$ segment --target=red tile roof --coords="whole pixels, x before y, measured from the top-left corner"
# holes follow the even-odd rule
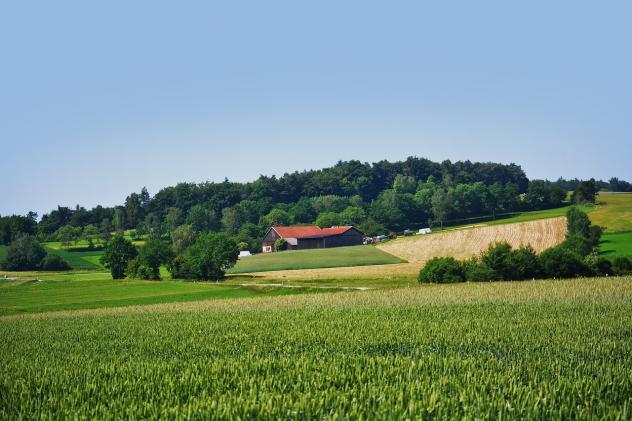
[[[323,229],[317,226],[296,226],[294,227],[271,227],[283,238],[320,238],[343,234],[353,227],[349,226]]]

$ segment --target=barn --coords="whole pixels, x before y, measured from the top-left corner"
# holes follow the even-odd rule
[[[275,242],[279,239],[285,239],[288,250],[296,250],[339,247],[344,246],[362,245],[364,234],[357,229],[351,226],[335,227],[322,229],[316,226],[273,227],[269,228],[264,238],[262,250],[265,254],[274,251],[275,247]]]

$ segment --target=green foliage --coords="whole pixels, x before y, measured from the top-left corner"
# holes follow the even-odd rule
[[[586,238],[591,238],[591,222],[586,213],[585,213],[580,210],[575,206],[573,206],[568,209],[566,216],[567,218],[567,236],[580,236]]]
[[[129,277],[141,279],[156,280],[160,280],[160,266],[169,262],[173,257],[173,252],[167,243],[158,238],[149,238],[140,249],[137,257],[129,261],[127,273]]]
[[[9,245],[5,259],[1,262],[0,266],[3,270],[12,271],[25,271],[38,269],[42,261],[46,256],[47,252],[39,243],[34,236],[28,235],[22,235],[17,238]]]
[[[0,217],[0,245],[8,245],[20,236],[27,235],[35,235],[37,231],[37,224],[35,220],[37,215],[30,212],[28,216],[20,216],[16,215]]]
[[[132,243],[119,233],[112,237],[106,246],[100,260],[103,265],[110,270],[113,279],[122,279],[125,277],[127,268],[130,261],[136,257],[138,253],[137,249],[132,244]]]
[[[589,255],[584,258],[584,262],[594,276],[609,276],[614,274],[611,261],[606,258],[595,255]]]
[[[451,257],[436,257],[429,260],[421,270],[418,277],[418,282],[446,283],[461,282],[465,280],[465,273],[463,265],[458,261]]]
[[[178,227],[170,233],[172,245],[173,252],[177,255],[184,253],[189,246],[194,243],[195,239],[197,238],[198,234],[194,229],[192,225],[185,224]]]
[[[499,279],[508,280],[516,279],[512,256],[512,248],[507,242],[499,242],[489,246],[486,252],[482,255],[481,260],[482,264],[496,273]]]
[[[196,232],[202,233],[206,233],[210,231],[220,229],[220,223],[215,213],[200,204],[197,204],[190,209],[186,218],[186,224],[191,225]]]
[[[223,278],[227,270],[234,266],[238,259],[239,251],[237,244],[231,237],[223,233],[216,234],[210,233],[199,237],[196,241],[187,251],[185,257],[178,262],[185,269],[187,273],[192,272],[193,278],[203,280],[217,280]]]
[[[584,181],[580,182],[575,190],[572,195],[572,199],[573,203],[583,204],[586,203],[595,203],[595,199],[598,192],[595,180],[591,179],[592,180]]]
[[[621,256],[619,256],[614,258],[612,265],[612,269],[616,275],[632,275],[632,258]]]
[[[511,256],[512,278],[517,280],[532,279],[543,277],[544,273],[541,262],[533,248],[529,245],[520,248],[512,252]]]
[[[334,226],[342,225],[342,219],[340,214],[335,212],[324,212],[319,215],[315,222],[316,225],[322,228],[328,228]]]
[[[60,256],[55,254],[47,254],[41,262],[38,268],[45,271],[62,271],[71,269],[70,265]]]
[[[591,271],[582,260],[578,254],[562,246],[558,246],[543,251],[539,256],[541,261],[545,276],[552,278],[571,278],[579,276],[591,275]]]
[[[277,251],[282,251],[286,249],[287,247],[287,242],[286,240],[282,238],[279,238],[275,240],[274,246],[274,250]]]
[[[286,226],[290,224],[290,216],[286,211],[281,209],[275,208],[270,211],[264,218],[264,224],[269,227],[272,226]]]

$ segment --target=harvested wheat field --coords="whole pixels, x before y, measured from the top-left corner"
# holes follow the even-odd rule
[[[505,241],[515,247],[530,245],[538,252],[558,244],[564,239],[566,232],[566,217],[561,217],[541,220],[510,224],[479,227],[442,232],[429,235],[400,238],[377,246],[384,251],[405,260],[409,263],[391,265],[299,270],[280,271],[256,274],[268,279],[314,280],[323,279],[356,278],[398,278],[415,275],[427,260],[438,256],[452,256],[458,259],[466,259],[479,254],[494,242]]]

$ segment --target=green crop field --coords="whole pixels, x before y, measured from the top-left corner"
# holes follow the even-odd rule
[[[67,310],[88,309],[174,302],[195,301],[225,298],[236,298],[269,295],[280,295],[306,292],[310,289],[275,289],[263,287],[242,287],[238,285],[227,285],[208,283],[168,281],[112,280],[108,272],[89,272],[83,273],[69,272],[60,274],[38,274],[11,282],[0,280],[0,315]]]
[[[104,251],[83,251],[79,252],[75,251],[69,251],[61,249],[55,249],[46,247],[49,253],[60,255],[73,269],[79,269],[83,270],[88,269],[104,269],[99,260]]]
[[[630,419],[632,408],[632,278],[622,278],[419,286],[387,290],[203,301],[116,309],[105,309],[0,318],[0,419],[133,419],[144,418],[299,419],[347,418],[382,419],[433,418],[448,419]]]
[[[372,246],[353,246],[324,249],[300,250],[256,255],[241,259],[229,273],[242,273],[318,268],[324,268],[389,264],[400,263],[404,261]]]

